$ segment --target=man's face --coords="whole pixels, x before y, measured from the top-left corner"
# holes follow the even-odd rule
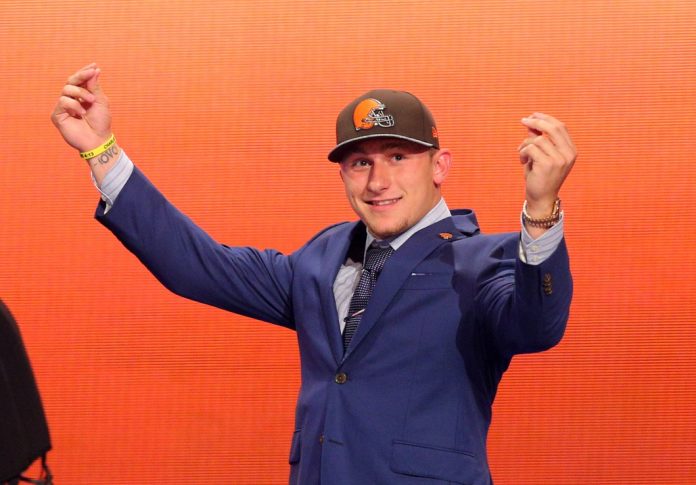
[[[450,162],[450,153],[445,150],[434,151],[415,143],[395,138],[377,138],[355,143],[343,157],[340,174],[350,203],[356,213],[375,237],[382,239],[400,234],[414,225],[437,204],[441,197],[440,186],[448,171]]]

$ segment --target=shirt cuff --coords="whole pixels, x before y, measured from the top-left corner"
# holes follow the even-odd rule
[[[101,199],[106,203],[106,207],[104,213],[108,212],[114,204],[116,199],[128,180],[134,169],[134,164],[125,153],[122,149],[119,157],[113,167],[107,173],[102,181],[101,185],[98,185],[92,173],[92,179],[93,183],[101,195]]]
[[[519,256],[522,262],[532,265],[538,265],[542,263],[551,256],[560,244],[564,235],[563,230],[564,216],[561,212],[560,220],[537,239],[533,239],[526,230],[524,223],[521,218],[522,227],[519,248]]]

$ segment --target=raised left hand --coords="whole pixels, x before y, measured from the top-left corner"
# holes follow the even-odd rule
[[[572,168],[577,156],[577,151],[565,126],[562,122],[551,116],[541,113],[534,113],[528,117],[522,118],[521,123],[527,127],[529,135],[518,148],[520,160],[524,166],[526,185],[527,213],[534,218],[542,218],[550,215],[563,183]]]

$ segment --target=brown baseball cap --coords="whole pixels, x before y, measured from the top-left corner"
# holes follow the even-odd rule
[[[347,147],[354,142],[367,139],[381,137],[392,137],[408,140],[429,147],[439,148],[438,134],[434,118],[426,106],[416,97],[408,92],[385,89],[376,89],[366,93],[356,99],[349,104],[339,113],[336,124],[336,132],[337,144],[329,154],[328,159],[333,162],[340,162]]]

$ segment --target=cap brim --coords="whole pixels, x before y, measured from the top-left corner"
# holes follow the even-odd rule
[[[435,145],[424,141],[408,137],[394,134],[383,133],[381,134],[374,134],[366,135],[350,139],[340,143],[334,147],[334,149],[329,153],[328,158],[331,162],[341,162],[344,154],[348,147],[353,143],[368,139],[377,138],[396,138],[410,141],[424,146],[430,148],[434,147]]]

